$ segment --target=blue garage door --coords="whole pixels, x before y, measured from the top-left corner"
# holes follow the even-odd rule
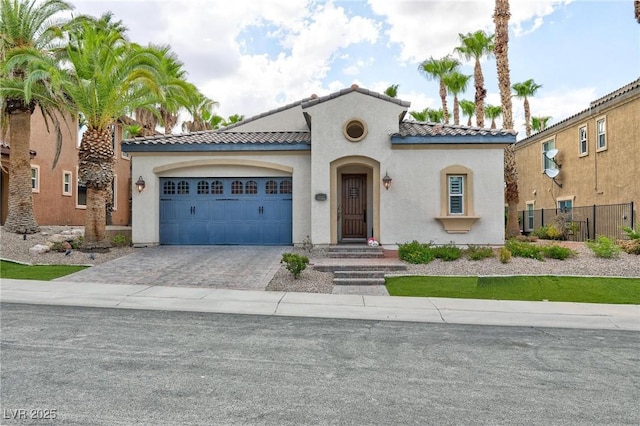
[[[160,243],[170,245],[205,245],[226,244],[249,245],[292,245],[292,181],[290,177],[268,178],[160,178]]]

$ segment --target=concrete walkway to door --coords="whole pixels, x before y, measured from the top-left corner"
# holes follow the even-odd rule
[[[156,286],[180,286],[237,289],[264,290],[280,267],[281,254],[292,249],[286,246],[159,246],[148,248],[140,248],[131,254],[58,279],[67,282],[130,284],[140,284]]]

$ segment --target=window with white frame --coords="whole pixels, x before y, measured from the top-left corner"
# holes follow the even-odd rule
[[[555,163],[545,155],[546,152],[555,149],[555,140],[552,139],[545,142],[543,142],[542,146],[543,170],[555,168]]]
[[[607,149],[606,132],[606,119],[603,117],[596,121],[597,139],[597,150],[599,151]]]
[[[76,181],[76,208],[86,208],[87,202],[87,188],[86,186],[81,184],[78,177]],[[78,176],[77,169],[76,171],[76,175]]]
[[[526,204],[527,210],[527,222],[526,220],[527,226],[527,230],[530,231],[534,229],[534,202],[530,202]]]
[[[448,175],[448,196],[449,202],[448,213],[451,215],[464,215],[464,176],[460,175]]]
[[[72,172],[70,171],[63,171],[62,182],[62,194],[65,196],[71,196],[72,194]]]
[[[114,174],[111,187],[111,207],[112,211],[116,211],[117,207],[117,175]]]
[[[581,156],[587,155],[588,153],[587,132],[587,126],[585,125],[586,126],[581,126],[579,129],[579,151]]]
[[[37,193],[41,192],[40,191],[40,167],[37,165],[31,165],[31,182],[32,192]]]
[[[572,203],[573,199],[565,199],[561,200],[558,200],[558,213],[561,214],[565,214],[567,218],[567,220],[572,220]]]

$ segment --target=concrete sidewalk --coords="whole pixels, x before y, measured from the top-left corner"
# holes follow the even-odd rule
[[[0,283],[0,302],[111,308],[223,313],[397,321],[514,326],[630,330],[640,331],[640,305],[591,304],[587,303],[508,301],[349,295],[256,291],[223,289],[89,283],[2,279]]]

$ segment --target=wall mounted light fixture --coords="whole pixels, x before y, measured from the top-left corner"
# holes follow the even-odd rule
[[[146,184],[141,175],[138,180],[135,184],[137,187],[138,192],[141,193],[144,189],[146,185]]]
[[[388,172],[386,172],[384,177],[382,179],[383,185],[387,191],[390,187],[392,182],[392,178],[388,175]]]

